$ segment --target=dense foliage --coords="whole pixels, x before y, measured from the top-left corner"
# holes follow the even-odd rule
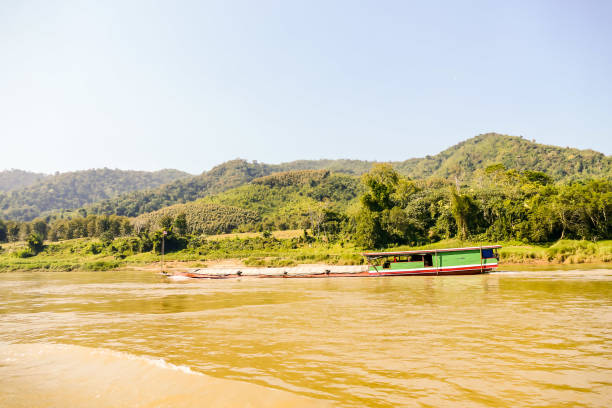
[[[491,166],[484,171],[479,185],[459,188],[455,183],[428,181],[413,182],[396,173],[390,165],[379,165],[362,177],[368,189],[362,197],[362,206],[358,215],[355,231],[356,240],[363,246],[378,247],[402,244],[419,245],[453,237],[491,241],[516,240],[527,242],[549,242],[566,238],[590,240],[612,239],[612,181],[602,179],[553,184],[552,178],[543,173],[532,171],[519,172],[505,169],[502,164]]]
[[[471,182],[476,171],[498,163],[509,169],[513,169],[520,172],[527,171],[533,171],[544,172],[556,180],[569,180],[582,179],[590,177],[604,177],[609,178],[612,174],[612,158],[591,150],[583,150],[538,144],[520,137],[488,133],[471,138],[447,149],[436,155],[418,159],[413,159],[392,164],[397,171],[412,178],[438,177],[445,178],[456,178],[464,182]]]
[[[96,170],[49,177],[29,187],[0,195],[0,215],[13,215],[13,221],[0,221],[0,242],[26,241],[29,245],[15,252],[17,258],[29,258],[46,248],[44,242],[86,237],[99,239],[100,244],[92,244],[83,249],[92,254],[107,252],[118,258],[159,249],[163,238],[168,251],[224,251],[226,247],[245,255],[252,245],[257,251],[305,248],[312,244],[382,248],[403,245],[418,246],[455,238],[475,242],[516,241],[532,243],[546,243],[567,239],[596,241],[612,239],[612,181],[610,177],[610,159],[598,153],[538,145],[516,137],[483,134],[451,148],[436,156],[388,164],[354,161],[303,161],[274,165],[236,160],[222,164],[201,175],[177,180],[155,188],[117,195],[120,190],[180,177],[181,173],[167,173],[151,179],[151,173]],[[229,232],[261,232],[261,238],[223,245],[210,243],[202,236]],[[44,209],[71,208],[101,196],[112,197],[80,209],[32,219]],[[269,230],[299,230],[300,235],[284,242],[273,239]],[[264,257],[248,261],[254,265],[266,261]],[[587,245],[582,250],[586,257],[592,248]],[[339,168],[337,173],[320,166]]]
[[[163,228],[171,231],[177,236],[239,232],[263,232],[271,230],[308,229],[315,238],[327,241],[352,241],[363,247],[384,247],[407,244],[414,246],[451,238],[491,241],[551,242],[561,239],[603,240],[612,238],[612,180],[598,179],[554,183],[552,177],[540,172],[507,170],[503,164],[496,164],[477,172],[477,183],[467,185],[440,179],[411,180],[401,175],[388,164],[378,164],[360,180],[353,176],[322,171],[302,171],[278,173],[255,179],[250,183],[194,202],[166,207],[131,220],[121,216],[80,216],[49,222],[39,218],[31,222],[0,221],[0,241],[24,240],[32,233],[51,240],[81,237],[99,237],[106,240],[135,233],[153,234]]]
[[[445,178],[472,185],[477,182],[483,169],[490,165],[498,163],[509,169],[514,169],[521,172],[533,170],[547,173],[555,180],[565,181],[590,177],[610,178],[612,171],[612,159],[598,152],[541,145],[518,137],[493,134],[486,134],[472,138],[433,156],[390,163],[398,173],[415,179],[432,178]],[[255,179],[279,172],[310,170],[330,170],[336,173],[360,175],[369,171],[376,162],[353,160],[302,160],[275,165],[271,165],[237,159],[222,164],[200,175],[176,181],[158,188],[127,193],[101,201],[83,209],[84,213],[111,214],[133,217],[171,205],[193,201],[244,185]]]
[[[190,202],[206,196],[224,191],[247,183],[255,178],[267,175],[271,172],[270,166],[264,164],[252,163],[242,160],[234,160],[222,164],[203,174],[170,183],[159,188],[123,194],[115,198],[105,200],[85,208],[86,212],[100,214],[112,214],[133,217],[160,209],[174,204]]]
[[[506,168],[521,171],[535,171],[547,173],[555,180],[567,181],[588,178],[610,178],[612,174],[612,158],[595,151],[538,144],[520,137],[489,133],[470,138],[435,155],[391,163],[395,170],[402,175],[415,179],[435,177],[444,178],[458,178],[461,182],[469,183],[473,180],[475,171],[500,162]],[[337,172],[343,172],[359,175],[369,171],[376,162],[353,160],[302,160],[278,165],[283,170],[328,169]]]
[[[62,210],[79,208],[85,205],[116,196],[124,192],[156,187],[177,179],[184,178],[188,174],[175,170],[163,170],[155,172],[113,170],[108,169],[95,169],[83,171],[65,173],[46,177],[27,187],[5,193],[0,193],[0,218],[18,220],[29,220],[54,210]]]
[[[256,231],[298,229],[310,228],[328,235],[337,234],[348,220],[346,213],[349,206],[354,203],[362,188],[358,179],[352,176],[340,174],[333,174],[325,170],[311,170],[279,173],[253,180],[250,184],[207,198],[208,202],[230,205],[255,211],[261,218],[260,222],[240,225],[238,231]]]
[[[179,234],[215,234],[231,232],[242,224],[251,224],[260,220],[258,214],[253,211],[232,206],[208,203],[199,201],[186,204],[176,204],[151,213],[142,215],[135,219],[134,224],[136,231],[154,231],[162,228],[167,229],[174,227]]]
[[[95,237],[108,241],[120,236],[132,235],[133,229],[132,223],[128,218],[111,215],[112,216],[101,216],[92,215],[85,217],[78,216],[70,219],[58,219],[47,223],[44,219],[36,219],[30,222],[14,221],[0,221],[0,242],[10,242],[27,240],[33,234],[39,237],[43,240],[49,240],[53,241],[87,237]]]

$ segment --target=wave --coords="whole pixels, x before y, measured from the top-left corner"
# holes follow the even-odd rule
[[[0,406],[8,408],[27,407],[199,407],[308,407],[329,406],[328,402],[262,386],[233,380],[216,378],[194,371],[189,366],[172,364],[161,358],[139,356],[128,353],[101,348],[92,348],[73,345],[41,343],[37,344],[0,344]]]

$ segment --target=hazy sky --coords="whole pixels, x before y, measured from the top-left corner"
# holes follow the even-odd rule
[[[6,0],[0,2],[0,169],[13,168],[47,172],[103,167],[150,170],[176,167],[196,174],[228,159],[239,158],[274,163],[298,159],[347,158],[378,160],[400,160],[434,154],[466,138],[489,131],[518,135],[543,143],[592,149],[612,154],[612,1],[329,1],[95,1],[44,1]]]

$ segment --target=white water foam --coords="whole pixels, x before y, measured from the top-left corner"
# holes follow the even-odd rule
[[[5,344],[0,344],[0,408],[32,407],[90,407],[94,408],[119,407],[247,407],[294,407],[327,406],[327,402],[305,397],[289,392],[238,381],[212,377],[196,371],[185,365],[171,363],[162,358],[138,355],[102,348],[91,348],[72,345],[54,344]]]

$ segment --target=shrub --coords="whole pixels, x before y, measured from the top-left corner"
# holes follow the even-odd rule
[[[27,239],[27,243],[29,248],[34,254],[34,255],[38,253],[44,249],[44,247],[43,240],[40,234],[36,233],[31,233],[28,237]]]
[[[246,266],[254,267],[265,266],[267,265],[267,264],[265,259],[260,257],[250,257],[244,260],[243,261]]]
[[[83,270],[94,271],[105,271],[114,269],[120,266],[122,264],[117,261],[109,261],[99,260],[101,261],[90,262],[83,265]]]
[[[32,257],[36,255],[30,248],[25,248],[21,250],[19,250],[13,253],[15,257],[20,258],[27,258]]]
[[[98,254],[102,252],[103,247],[102,243],[92,242],[86,248],[85,252],[88,253],[95,254],[93,255]]]

